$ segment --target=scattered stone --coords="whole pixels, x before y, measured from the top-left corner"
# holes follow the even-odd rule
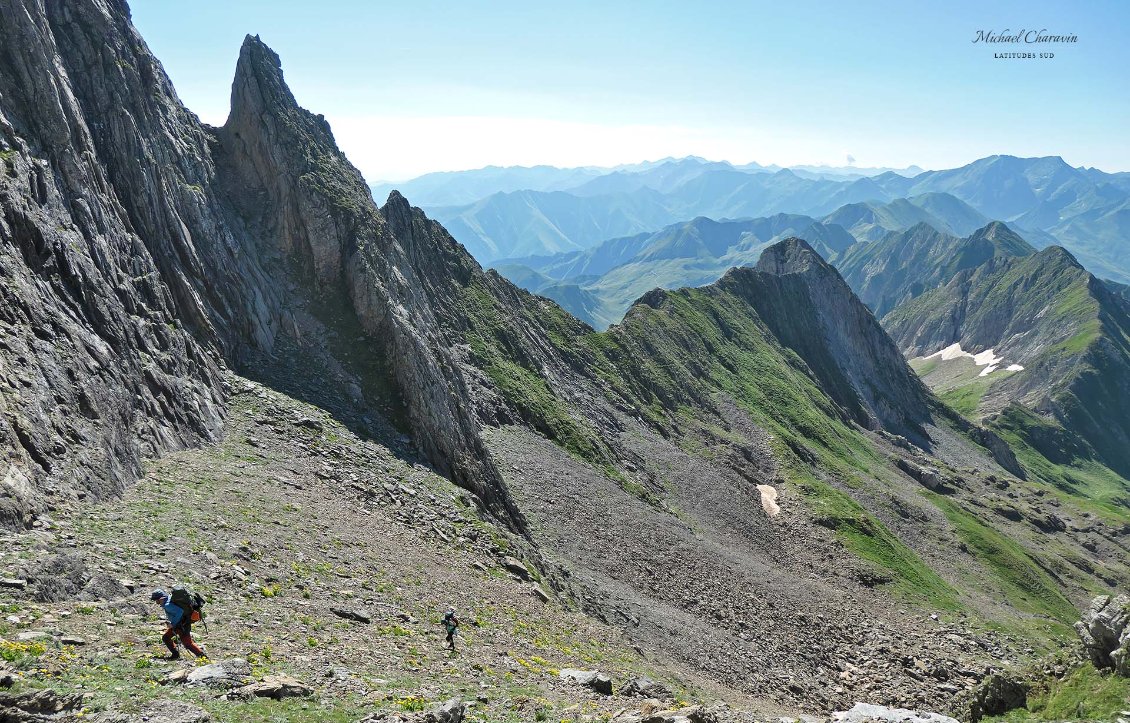
[[[96,575],[87,583],[76,597],[80,600],[87,601],[111,601],[123,599],[129,596],[132,591],[118,580],[108,575]]]
[[[268,698],[276,700],[292,697],[305,697],[313,694],[312,688],[292,677],[285,675],[274,675],[265,677],[262,681],[243,686],[231,692],[228,697],[235,699],[250,699],[256,697]]]
[[[559,677],[563,679],[572,681],[604,695],[612,695],[612,682],[611,678],[597,671],[586,671],[566,668],[559,671]]]
[[[29,582],[25,579],[19,578],[5,578],[0,580],[0,588],[16,589],[21,590],[25,590]]]
[[[78,636],[70,635],[65,635],[60,638],[60,641],[63,645],[80,646],[86,645],[86,639]]]
[[[512,556],[507,556],[502,558],[501,563],[503,568],[515,575],[521,579],[527,581],[531,580],[530,572],[523,562]]]
[[[330,612],[341,618],[366,624],[372,623],[371,617],[363,611],[356,609],[350,609],[331,607]]]
[[[63,553],[54,556],[24,574],[29,583],[34,583],[34,599],[40,602],[58,602],[75,598],[87,581],[87,570],[85,562],[80,555],[72,553]]]
[[[60,695],[49,688],[15,694],[0,693],[0,720],[23,721],[41,720],[40,716],[51,716],[76,711],[82,707],[82,694]]]
[[[667,686],[644,676],[640,676],[631,679],[623,685],[620,691],[620,695],[627,696],[633,696],[663,700],[669,700],[674,698],[673,694]]]
[[[292,423],[296,426],[302,427],[317,431],[323,431],[324,427],[323,423],[315,418],[305,417],[296,420]]]
[[[379,721],[383,723],[463,723],[466,709],[465,704],[458,699],[451,699],[428,711],[417,713],[383,712],[373,714],[362,719],[359,723],[375,723]]]
[[[52,635],[45,631],[25,631],[27,632],[22,632],[17,635],[17,640],[21,642],[27,642],[51,639]]]
[[[185,702],[165,699],[159,699],[149,703],[137,713],[130,713],[111,711],[95,716],[89,719],[98,723],[209,723],[212,719],[208,712],[198,707]]]
[[[546,604],[550,601],[550,597],[540,586],[535,584],[531,588],[533,595]]]
[[[611,719],[611,723],[719,723],[719,718],[715,712],[698,706],[674,710],[648,710],[632,712],[622,712]]]
[[[249,664],[245,659],[233,658],[192,669],[182,676],[177,675],[182,671],[175,671],[166,678],[166,683],[183,683],[190,686],[197,685],[215,688],[232,688],[241,686],[245,684],[251,673]]]

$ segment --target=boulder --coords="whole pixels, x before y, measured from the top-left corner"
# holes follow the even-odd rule
[[[330,610],[333,614],[344,619],[367,624],[371,623],[371,616],[361,610],[353,608],[346,609],[346,608],[331,607]]]
[[[1113,669],[1120,675],[1130,677],[1130,597],[1123,595],[1115,597],[1104,595],[1093,599],[1088,609],[1075,624],[1075,628],[1081,639],[1086,654],[1097,669]]]
[[[700,706],[695,706],[676,710],[659,710],[627,712],[620,713],[611,719],[611,723],[719,723],[719,718],[716,713]]]
[[[208,712],[198,707],[185,702],[163,699],[159,699],[149,703],[137,713],[129,713],[114,711],[108,711],[90,718],[96,723],[209,723],[212,719]]]
[[[34,585],[33,598],[39,602],[58,602],[75,598],[85,585],[88,579],[85,561],[80,555],[72,553],[61,553],[50,558],[27,571],[23,578]]]
[[[674,697],[669,688],[663,684],[650,679],[645,676],[639,676],[631,679],[620,688],[620,695],[627,696],[635,696],[647,698],[653,698],[661,700],[669,700]]]
[[[573,682],[589,688],[604,695],[612,695],[612,683],[611,678],[597,671],[586,671],[575,669],[562,669],[559,673],[559,677]]]
[[[119,580],[109,575],[99,574],[89,580],[77,596],[78,600],[89,601],[113,601],[127,598],[131,593],[131,589],[125,585]]]
[[[503,568],[525,581],[529,581],[531,577],[528,569],[522,561],[512,556],[505,556],[501,561]]]
[[[857,702],[850,710],[834,713],[831,720],[836,723],[959,723],[956,719],[941,714],[903,709]]]
[[[968,706],[968,718],[972,723],[976,723],[984,717],[999,715],[1015,709],[1024,708],[1027,704],[1027,697],[1030,687],[1028,683],[999,673],[994,673],[984,680],[972,693]]]
[[[259,697],[279,700],[290,697],[305,697],[313,694],[313,689],[294,678],[286,675],[274,675],[265,677],[262,681],[243,686],[229,694],[229,698],[248,699]]]
[[[40,720],[44,717],[79,711],[82,706],[82,694],[61,695],[50,689],[41,689],[14,694],[8,693],[0,693],[0,720],[16,722]]]
[[[165,683],[182,683],[192,686],[203,686],[215,688],[234,688],[244,685],[251,674],[250,667],[245,659],[233,658],[202,666],[187,671],[179,670],[173,672],[165,678]]]

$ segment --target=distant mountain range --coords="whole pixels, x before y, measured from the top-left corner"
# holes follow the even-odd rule
[[[893,219],[835,219],[863,240],[876,240],[892,223],[904,228],[920,220],[960,236],[990,220],[1004,221],[1038,248],[1061,244],[1097,275],[1130,284],[1130,174],[1071,167],[1059,157],[1029,158],[991,156],[956,169],[938,171],[861,169],[776,169],[755,164],[739,167],[697,158],[674,159],[618,169],[492,168],[445,174],[431,174],[397,186],[436,217],[482,262],[584,250],[609,239],[648,232],[703,215],[717,220],[764,217],[785,213],[822,217],[852,204],[880,205],[920,198],[916,202],[886,209]],[[934,223],[923,215],[944,216],[951,229]],[[951,203],[962,201],[959,211],[938,208],[931,204]],[[378,198],[393,186],[386,183],[373,189]]]
[[[806,239],[823,258],[877,279],[861,281],[856,291],[868,305],[883,301],[868,289],[876,283],[896,284],[889,269],[881,275],[872,265],[897,262],[884,255],[879,244],[873,253],[856,250],[881,243],[882,237],[914,227],[925,244],[941,243],[943,247],[989,222],[969,205],[947,194],[929,193],[888,203],[861,202],[844,205],[821,219],[799,214],[781,214],[739,221],[716,221],[703,217],[672,225],[654,233],[615,238],[589,249],[553,255],[499,260],[493,267],[516,284],[554,300],[597,329],[617,322],[637,297],[655,287],[674,288],[707,284],[720,277],[729,267],[756,265],[763,249],[791,235]],[[889,308],[871,306],[880,314]]]
[[[490,195],[524,190],[576,192],[597,179],[608,176],[614,179],[648,178],[648,171],[657,170],[656,179],[671,176],[670,167],[701,171],[711,168],[766,173],[782,170],[782,166],[752,163],[736,166],[726,162],[713,162],[694,156],[690,156],[611,167],[590,167],[560,168],[544,165],[529,167],[515,166],[507,167],[491,166],[472,170],[437,172],[400,182],[378,182],[371,185],[375,200],[382,201],[395,189],[425,208],[469,204]],[[855,179],[890,172],[912,177],[924,171],[915,165],[904,169],[818,166],[792,166],[790,171],[807,178]],[[635,184],[630,180],[625,184],[631,187],[643,187],[647,182]],[[592,189],[601,187],[599,182],[590,186],[590,196]],[[605,182],[615,185],[615,179]]]

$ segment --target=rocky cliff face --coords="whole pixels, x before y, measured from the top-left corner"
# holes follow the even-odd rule
[[[377,209],[360,174],[339,151],[325,119],[300,108],[284,82],[279,57],[256,37],[248,37],[242,47],[233,84],[231,114],[217,135],[221,187],[248,229],[284,261],[299,295],[309,303],[323,296],[340,294],[365,335],[372,353],[383,358],[418,443],[436,466],[509,515],[505,493],[479,438],[466,384],[441,335],[439,317],[446,313],[457,286],[478,270],[466,253],[394,192],[383,209]]]
[[[398,411],[431,461],[507,514],[506,494],[482,446],[460,370],[442,344],[433,311],[451,297],[451,283],[474,264],[445,235],[439,236],[395,194],[383,211],[376,208],[359,174],[338,151],[325,121],[299,108],[285,85],[277,56],[254,37],[243,45],[233,87],[231,118],[221,130],[206,128],[180,104],[167,78],[129,22],[128,9],[118,2],[41,3],[5,2],[4,46],[14,51],[2,56],[3,157],[5,316],[11,330],[5,337],[4,433],[9,443],[7,522],[22,520],[36,491],[57,488],[62,494],[110,495],[135,475],[140,456],[208,439],[221,420],[223,395],[216,373],[222,361],[389,432]],[[347,349],[369,344],[373,352],[359,363]]]
[[[136,476],[140,457],[205,441],[215,434],[222,419],[223,397],[211,324],[191,279],[203,270],[177,206],[199,208],[195,187],[207,174],[204,133],[179,133],[180,118],[158,99],[169,89],[117,4],[24,3],[0,2],[0,148],[0,325],[0,432],[5,456],[0,521],[8,525],[28,524],[31,512],[51,504],[51,497],[102,497],[118,492]],[[176,154],[162,153],[175,144]]]
[[[836,271],[800,239],[791,239],[766,250],[757,266],[757,270],[776,277],[774,288],[757,290],[746,297],[784,342],[795,349],[821,377],[823,386],[845,407],[852,410],[856,421],[865,427],[886,429],[922,439],[922,424],[930,417],[926,389],[902,359],[898,349]],[[796,324],[798,317],[805,318],[809,323]]]

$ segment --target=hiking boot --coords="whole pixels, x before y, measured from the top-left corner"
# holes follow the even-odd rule
[[[181,653],[180,655],[179,651],[177,651],[170,653],[170,655],[166,658],[169,660],[179,660],[181,657]]]

